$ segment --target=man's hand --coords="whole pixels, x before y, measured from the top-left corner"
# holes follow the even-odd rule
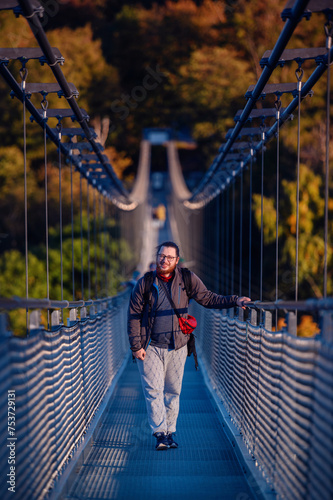
[[[142,347],[140,350],[133,352],[134,357],[143,361],[145,357],[146,353],[146,352]]]
[[[243,296],[242,297],[238,297],[237,302],[236,300],[236,305],[241,308],[246,309],[246,306],[248,302],[251,302],[251,299],[249,297]]]

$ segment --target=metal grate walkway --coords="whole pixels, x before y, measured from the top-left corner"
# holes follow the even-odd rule
[[[155,442],[147,423],[146,409],[136,364],[130,360],[119,380],[102,418],[102,423],[92,447],[69,491],[68,499],[93,500],[101,499],[152,500],[194,500],[204,498],[208,500],[252,500],[256,498],[247,483],[244,472],[226,435],[218,416],[217,409],[205,385],[200,371],[195,371],[193,357],[187,359],[180,404],[180,414],[177,426],[177,440],[180,448],[157,452],[154,448]]]

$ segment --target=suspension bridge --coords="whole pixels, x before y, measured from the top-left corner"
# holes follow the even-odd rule
[[[0,10],[13,10],[16,16],[26,20],[39,46],[0,48],[0,73],[13,97],[22,103],[25,211],[25,297],[0,297],[0,437],[1,498],[26,500],[47,499],[196,499],[247,500],[252,499],[329,500],[333,499],[333,299],[327,295],[330,255],[329,215],[330,67],[332,56],[332,1],[289,1],[282,13],[282,30],[273,50],[267,50],[261,60],[262,73],[256,84],[244,89],[247,104],[234,115],[235,126],[229,130],[209,170],[194,187],[191,177],[184,178],[173,130],[148,128],[143,135],[136,178],[131,191],[119,180],[89,120],[88,113],[79,106],[79,90],[63,76],[61,48],[51,47],[42,23],[44,9],[51,7],[36,0],[1,0]],[[132,258],[123,262],[121,252],[115,256],[122,264],[121,272],[128,276],[135,270],[144,273],[153,259],[155,245],[170,238],[178,242],[186,265],[199,275],[210,289],[222,294],[248,295],[254,299],[248,309],[208,310],[191,303],[191,311],[198,321],[196,342],[199,359],[199,372],[194,369],[193,358],[187,358],[177,433],[180,448],[157,454],[147,421],[137,368],[130,355],[126,326],[130,288],[125,286],[116,296],[109,293],[116,272],[109,267],[114,254],[113,241],[125,241]],[[319,80],[327,82],[327,93],[324,172],[325,238],[322,297],[299,300],[299,218],[301,142],[300,127],[303,104]],[[37,127],[43,139],[45,162],[45,212],[46,298],[32,298],[29,293],[28,197],[27,156],[29,127]],[[279,206],[281,126],[286,130],[292,117],[298,121],[297,190],[295,194],[296,222],[293,299],[282,299],[279,266]],[[48,209],[48,149],[51,143],[57,147],[59,176],[59,225],[62,229],[62,178],[65,168],[70,172],[72,235],[71,261],[73,281],[73,296],[64,298],[62,234],[60,230],[60,255],[61,297],[55,301],[50,280]],[[270,269],[275,283],[274,296],[266,297],[264,196],[265,192],[265,153],[268,142],[276,143],[276,202],[275,269]],[[297,27],[306,22],[323,22],[327,42],[325,47],[287,48]],[[257,179],[261,186],[260,239],[254,242],[253,180]],[[167,170],[154,179],[151,150],[157,144],[165,146]],[[8,312],[25,310],[26,331],[24,336],[13,335],[7,320]],[[318,325],[318,333],[308,338],[296,335],[302,314],[310,315]],[[29,82],[29,63],[37,59],[51,83]],[[295,82],[275,83],[277,70],[286,65],[295,65]],[[77,300],[75,273],[86,258],[89,263],[88,273],[79,273],[81,300]],[[74,245],[74,215],[80,216],[80,246]],[[74,214],[73,185],[79,188],[80,214]],[[61,109],[50,106],[50,94],[57,94],[64,104]],[[273,96],[274,107],[261,105],[265,96]],[[155,217],[158,203],[165,207],[165,217]],[[259,268],[254,268],[254,250],[259,254]],[[302,64],[312,69],[306,79]],[[85,229],[83,212],[90,222]]]

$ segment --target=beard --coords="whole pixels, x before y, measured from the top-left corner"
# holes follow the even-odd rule
[[[174,264],[168,263],[167,266],[163,267],[161,265],[159,262],[156,262],[156,264],[157,272],[162,275],[166,275],[171,274],[173,273],[177,265],[176,263]]]

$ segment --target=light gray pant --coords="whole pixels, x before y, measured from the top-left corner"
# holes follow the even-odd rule
[[[170,350],[161,348],[154,346],[148,346],[144,361],[137,359],[137,365],[139,370],[147,408],[149,424],[153,433],[158,432],[169,432],[174,433],[176,430],[176,424],[179,411],[179,398],[181,390],[185,363],[187,355],[187,345],[177,350]]]

